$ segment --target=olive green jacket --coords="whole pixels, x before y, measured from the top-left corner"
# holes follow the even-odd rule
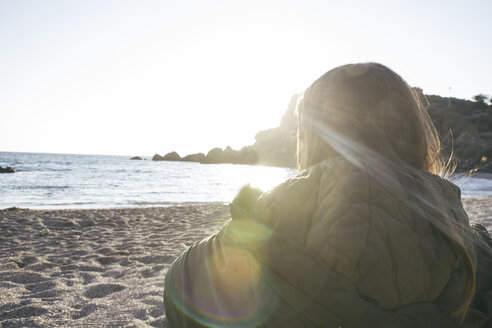
[[[481,248],[478,271],[480,293],[463,325],[449,316],[447,311],[460,300],[465,284],[463,259],[448,240],[439,230],[434,209],[439,209],[447,215],[449,226],[461,235],[468,250],[476,261],[478,251],[473,241],[478,238],[487,239],[487,231],[482,231],[483,238],[469,226],[468,217],[461,204],[459,187],[430,173],[420,172],[417,179],[388,171],[370,173],[363,167],[356,167],[341,157],[319,164],[265,193],[249,187],[243,188],[230,206],[231,220],[215,235],[192,246],[175,261],[166,276],[164,297],[168,327],[382,327],[487,327],[491,325],[492,301],[492,259],[490,247]],[[425,184],[438,193],[431,196],[419,184]]]

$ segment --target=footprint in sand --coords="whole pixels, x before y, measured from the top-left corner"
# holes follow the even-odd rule
[[[124,257],[121,261],[120,259],[119,265],[124,267],[128,266],[133,263],[133,262],[129,260],[129,259],[125,257],[125,259]]]
[[[151,317],[157,318],[164,315],[164,311],[163,306],[158,306],[160,307],[154,307],[149,313]]]
[[[34,294],[33,293],[32,297],[37,298],[39,298],[45,301],[52,299],[60,295],[60,292],[56,290],[49,290]]]
[[[70,254],[72,258],[77,258],[85,256],[89,254],[89,252],[85,250],[79,250],[77,251],[71,251]]]
[[[18,303],[8,303],[1,306],[0,307],[0,313],[6,313],[12,311],[13,309],[17,309],[23,307],[32,303],[31,300],[24,300]]]
[[[159,265],[154,265],[152,269],[154,271],[161,271],[165,269],[165,268],[169,266],[165,264],[157,264]]]
[[[156,320],[151,322],[150,325],[152,327],[160,328],[164,328],[168,327],[166,325],[165,318],[160,318]]]
[[[104,247],[106,248],[101,248],[96,250],[95,252],[100,254],[107,255],[108,255],[115,252],[115,249],[110,247]]]
[[[136,258],[134,259],[144,264],[161,263],[171,263],[174,259],[175,258],[171,256],[159,255],[154,256],[150,255],[151,256],[139,257],[141,258]]]
[[[138,309],[140,310],[135,310],[133,313],[133,317],[138,319],[140,320],[144,320],[144,321],[148,319],[149,317],[149,311],[146,309]]]
[[[73,316],[73,319],[79,319],[84,317],[87,316],[95,311],[96,311],[97,307],[95,304],[89,304],[87,305],[86,305],[81,309],[79,313]]]
[[[111,264],[116,263],[121,260],[120,259],[120,258],[115,257],[111,256],[101,256],[103,257],[96,258],[96,262],[97,261],[102,265],[107,265]]]
[[[83,284],[85,285],[89,284],[95,279],[95,275],[85,272],[86,273],[81,273],[80,276],[81,276],[83,280]]]
[[[110,270],[112,271],[108,271],[104,273],[103,272],[103,277],[112,277],[114,279],[118,279],[124,276],[125,275],[125,271],[123,270]]]
[[[53,281],[44,281],[46,282],[35,283],[27,285],[26,288],[32,292],[33,293],[43,292],[49,290],[55,289],[56,285],[57,286],[55,282]]]
[[[19,268],[23,268],[26,267],[26,266],[39,261],[38,257],[34,256],[25,256],[27,257],[23,257],[20,261],[15,261]]]
[[[154,277],[160,274],[160,271],[164,270],[166,266],[164,265],[155,265],[154,267],[145,269],[140,273],[143,278],[149,278]]]
[[[121,291],[125,289],[126,287],[116,284],[101,284],[89,287],[85,293],[85,296],[92,299],[93,298],[102,298],[113,293]]]
[[[83,271],[94,272],[102,272],[106,269],[103,268],[89,265],[81,265],[69,264],[71,265],[66,265],[60,269],[64,272],[79,272]]]
[[[36,316],[40,316],[48,312],[48,310],[44,308],[36,306],[29,305],[23,307],[14,309],[10,311],[6,312],[2,314],[2,318],[6,319],[19,318],[23,318]]]
[[[50,262],[41,262],[43,263],[39,263],[33,264],[29,266],[29,270],[37,272],[44,271],[46,270],[54,267],[58,265],[55,264]]]
[[[44,281],[48,280],[47,279],[46,277],[40,274],[32,272],[23,272],[25,273],[16,274],[11,277],[8,280],[15,283],[29,284],[34,283],[38,283]]]
[[[148,268],[144,270],[140,273],[143,278],[149,278],[155,276],[155,272]]]

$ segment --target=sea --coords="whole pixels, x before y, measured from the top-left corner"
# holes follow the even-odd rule
[[[36,153],[0,152],[0,165],[14,167],[17,172],[0,174],[0,209],[15,207],[37,209],[68,209],[167,206],[186,204],[197,204],[215,202],[229,203],[243,186],[250,185],[265,191],[270,189],[289,178],[297,174],[295,169],[289,168],[226,164],[203,164],[187,162],[153,161],[148,156],[141,160],[130,160],[130,156],[84,155]],[[462,188],[462,197],[492,196],[492,179],[455,176],[450,179]]]

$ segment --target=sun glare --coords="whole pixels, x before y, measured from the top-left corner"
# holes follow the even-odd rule
[[[280,168],[258,166],[253,169],[250,174],[247,178],[249,183],[252,187],[257,188],[263,191],[267,191],[270,190],[287,179],[295,175],[295,169],[291,168],[279,169]]]

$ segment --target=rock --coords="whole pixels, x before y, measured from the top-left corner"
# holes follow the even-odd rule
[[[11,167],[7,167],[3,168],[4,167],[0,166],[0,173],[15,173],[16,171],[15,169]]]
[[[205,154],[201,153],[197,153],[195,154],[191,154],[186,156],[181,159],[182,161],[193,162],[202,162],[205,158]]]
[[[180,161],[181,159],[181,158],[178,153],[174,152],[169,152],[171,153],[167,153],[163,158],[163,160],[170,161]]]
[[[178,153],[174,152],[169,152],[171,153],[168,153],[164,156],[158,155],[160,154],[155,154],[152,159],[154,161],[181,161],[181,158]]]
[[[228,146],[224,151],[220,148],[215,148],[209,151],[203,160],[199,162],[206,164],[217,164],[221,163],[242,164],[250,164],[248,165],[256,164],[258,160],[258,156],[255,150],[251,146],[243,147],[241,150],[237,151]]]
[[[135,156],[129,159],[133,160],[142,160],[142,158],[138,156]]]
[[[11,208],[6,208],[2,210],[0,210],[1,211],[17,211],[22,209],[18,207],[9,207]]]
[[[211,149],[207,154],[205,158],[202,162],[202,163],[209,164],[226,163],[226,159],[224,155],[224,150],[221,148],[218,147]]]
[[[160,161],[164,160],[164,157],[160,156],[162,155],[156,154],[155,154],[152,159],[154,161]]]

